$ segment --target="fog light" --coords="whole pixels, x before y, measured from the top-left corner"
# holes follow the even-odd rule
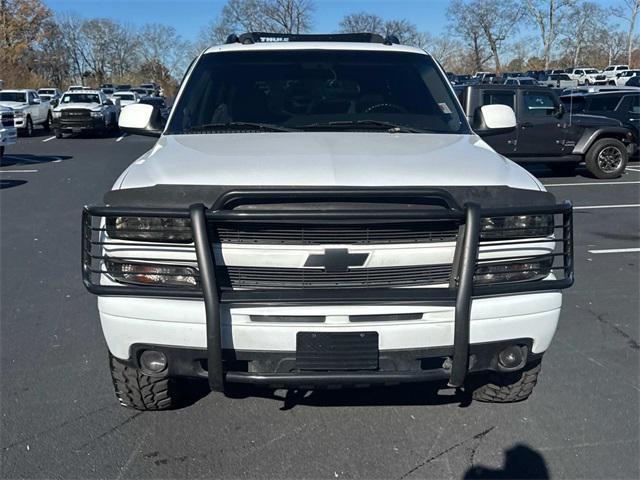
[[[140,356],[140,364],[142,369],[150,373],[155,374],[162,372],[166,368],[167,364],[167,359],[165,355],[161,352],[152,350],[145,350]]]
[[[525,358],[524,359],[523,350],[518,346],[510,346],[501,351],[498,356],[499,365],[505,369],[509,369],[510,370],[519,368],[523,366]]]

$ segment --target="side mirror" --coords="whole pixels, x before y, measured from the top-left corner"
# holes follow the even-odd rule
[[[41,103],[41,100],[36,98],[35,98],[29,103],[32,105],[37,105]]]
[[[141,135],[159,137],[162,132],[162,122],[160,110],[152,105],[142,104],[132,104],[122,110],[119,119],[119,126],[122,131],[127,133]]]
[[[105,105],[109,105],[112,106],[115,104],[109,99],[108,98],[105,102]]]
[[[485,105],[476,110],[473,123],[475,131],[479,134],[488,135],[506,133],[516,128],[517,123],[515,113],[512,108],[506,105],[495,104],[493,105]]]

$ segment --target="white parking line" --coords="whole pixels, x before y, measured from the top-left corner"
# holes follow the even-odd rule
[[[583,182],[569,183],[549,184],[545,184],[545,187],[578,186],[602,185],[626,184],[640,184],[640,181],[621,181],[619,182]]]
[[[42,142],[47,142],[52,140],[56,138],[57,137],[53,136],[51,137],[50,137],[46,139],[42,140]]]
[[[589,253],[596,254],[620,253],[622,253],[640,252],[640,248],[622,248],[620,249],[610,249],[592,250],[588,250]]]
[[[574,206],[573,209],[576,210],[599,209],[616,208],[636,208],[640,207],[640,204],[623,204],[621,205],[609,205],[587,206]]]
[[[625,168],[628,170],[630,170],[636,172],[640,172],[640,168],[628,167]]]
[[[33,173],[38,172],[38,170],[32,169],[30,170],[0,170],[0,173]]]
[[[116,139],[116,142],[119,142],[127,136],[126,132],[125,134],[122,135]]]

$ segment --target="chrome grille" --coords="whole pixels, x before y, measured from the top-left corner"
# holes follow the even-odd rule
[[[61,118],[68,119],[89,119],[91,115],[89,109],[67,109],[62,111]]]
[[[352,269],[346,272],[327,272],[321,269],[305,268],[240,267],[236,266],[220,267],[220,279],[226,273],[228,280],[227,288],[238,289],[299,289],[310,288],[317,289],[342,287],[359,288],[424,286],[449,283],[452,270],[452,264],[430,265]],[[220,287],[225,288],[223,281]]]
[[[446,222],[425,222],[398,226],[392,225],[373,225],[357,227],[351,226],[292,226],[261,224],[255,225],[250,224],[217,226],[217,239],[222,243],[239,244],[298,245],[353,244],[396,244],[446,242],[456,242],[458,234],[458,223],[448,221]]]
[[[4,113],[0,114],[1,121],[1,125],[5,127],[13,127],[14,125],[14,116],[13,112],[9,112],[11,113]]]

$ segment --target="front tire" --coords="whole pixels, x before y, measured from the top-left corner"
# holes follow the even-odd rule
[[[46,121],[42,125],[45,131],[47,132],[51,131],[52,119],[53,121],[51,112],[48,112]]]
[[[57,129],[54,131],[56,139],[61,139],[63,138],[63,134],[61,130],[59,129]]]
[[[591,174],[600,179],[611,179],[620,177],[625,170],[628,160],[628,154],[626,146],[620,140],[612,138],[605,138],[596,141],[588,151],[585,157],[585,161],[587,168]]]
[[[157,375],[147,375],[138,369],[130,366],[121,360],[109,354],[112,379],[116,395],[122,405],[133,409],[145,411],[155,411],[171,409],[176,406],[177,387],[175,379],[168,377],[166,373]]]
[[[26,120],[25,121],[25,126],[23,130],[24,135],[27,137],[31,137],[34,133],[34,129],[32,120],[30,116],[27,116]]]
[[[5,149],[5,147],[4,146],[0,146],[0,159],[2,159],[4,155]]]
[[[526,400],[531,394],[537,382],[538,376],[541,369],[541,360],[526,366],[522,371],[503,373],[493,372],[480,377],[472,377],[464,389],[472,391],[472,398],[477,401],[495,403],[511,403]]]

